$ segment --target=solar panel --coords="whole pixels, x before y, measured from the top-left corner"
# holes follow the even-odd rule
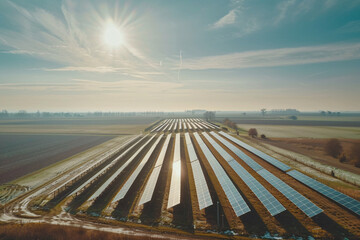
[[[158,131],[163,125],[164,124],[166,123],[166,119],[164,122],[163,120],[160,124],[153,128],[154,129],[150,132]]]
[[[165,131],[168,126],[168,125],[170,121],[171,120],[167,119],[165,124],[164,125],[159,131]]]
[[[192,143],[190,138],[189,133],[185,133],[185,139],[187,148],[189,155],[192,170],[194,178],[196,191],[200,210],[207,207],[212,205],[213,204],[206,180],[204,175],[199,161],[196,155],[195,150]]]
[[[212,129],[206,124],[205,123],[205,122],[201,120],[202,121],[200,121],[197,123],[203,127],[203,129]]]
[[[194,123],[199,129],[203,129],[203,128],[198,122],[194,122]]]
[[[185,139],[186,143],[189,156],[190,162],[192,162],[198,160],[197,156],[195,152],[195,150],[192,144],[189,133],[185,133]]]
[[[90,200],[92,200],[98,197],[107,187],[122,171],[126,168],[141,151],[155,136],[154,134],[150,139],[135,152],[119,169],[105,182],[100,186],[97,190],[89,199]],[[126,150],[121,156],[123,156],[135,146],[137,144],[135,144],[130,148]],[[144,136],[140,141],[146,137],[147,136]]]
[[[287,198],[296,205],[299,209],[303,211],[307,216],[312,217],[322,212],[323,210],[318,207],[313,203],[305,197],[291,187],[281,180],[265,169],[263,169],[257,172],[261,176],[268,182],[278,190]]]
[[[223,144],[233,152],[241,159],[250,167],[254,170],[257,171],[258,171],[264,168],[256,162],[251,158],[239,149],[234,145],[227,140],[221,137],[217,134],[214,132],[210,132],[211,134]]]
[[[174,123],[174,119],[173,118],[170,124],[168,129],[166,130],[171,131],[172,128]]]
[[[199,161],[195,161],[191,163],[191,165],[195,183],[197,196],[199,205],[199,209],[201,210],[210,206],[213,205],[213,204],[209,190]]]
[[[99,171],[89,179],[72,192],[67,196],[70,196],[78,192],[90,183],[99,176],[104,173],[118,161],[128,150],[125,151],[125,152],[114,159],[108,164]],[[138,137],[135,137],[125,142],[119,150],[127,145],[137,138]],[[142,140],[144,138],[142,138],[136,142],[131,146],[129,147],[130,149]]]
[[[183,123],[183,129],[186,130],[187,130],[187,125],[185,121]]]
[[[110,156],[114,154],[116,152],[123,148],[124,145],[122,145],[122,146],[106,153],[107,154],[102,154],[100,157],[100,159],[95,159],[91,161],[88,162],[88,164],[84,164],[77,169],[77,171],[81,171],[75,175],[70,179],[60,185],[53,190],[52,189],[52,194],[60,189],[73,181],[79,176],[85,173],[94,167],[102,162]],[[126,145],[133,140],[130,140],[125,143]],[[135,138],[137,138],[136,136]],[[140,139],[139,141],[141,141]]]
[[[164,162],[166,152],[171,138],[171,134],[168,134],[166,138],[162,148],[155,164],[155,167],[157,167],[163,164],[163,160]]]
[[[191,131],[193,128],[189,121],[187,121],[187,122],[188,127]]]
[[[139,164],[131,175],[127,180],[120,190],[117,194],[112,201],[113,202],[111,203],[116,202],[124,198],[130,188],[137,177],[140,173],[143,168],[148,161],[153,152],[160,141],[163,135],[162,133],[151,147],[147,153]]]
[[[154,168],[145,187],[145,189],[142,195],[138,205],[141,205],[151,201],[154,191],[161,169],[161,166]]]
[[[205,126],[207,127],[205,128],[211,129],[215,129],[215,127],[209,124],[205,121],[200,122]]]
[[[358,215],[360,215],[360,202],[344,194],[339,192],[334,189],[327,186],[326,185],[321,183],[316,180],[301,173],[296,170],[292,170],[292,171],[286,173],[289,175],[316,191],[329,198],[348,209]]]
[[[221,128],[216,125],[210,122],[206,121],[207,125],[208,123],[209,125],[214,127],[215,128],[219,129]]]
[[[221,132],[219,133],[226,137],[240,146],[253,153],[267,162],[271,164],[279,169],[283,171],[288,171],[286,170],[292,169],[290,167],[276,159],[268,155],[249,145],[243,142],[236,138],[235,138],[224,132]]]
[[[193,122],[189,122],[193,129],[198,129],[198,128]]]
[[[166,128],[169,121],[169,119],[166,119],[164,123],[161,128],[158,129],[158,131],[162,131],[166,129],[164,128]]]
[[[169,142],[171,138],[171,134],[169,134],[166,139],[163,145],[160,153],[158,157],[153,170],[146,184],[144,192],[142,194],[139,204],[140,205],[144,204],[150,201],[153,195],[153,194],[161,169],[169,143]]]
[[[179,130],[182,130],[182,120],[180,118],[179,123]]]
[[[245,183],[261,202],[270,213],[273,216],[278,214],[286,210],[280,202],[262,185],[245,169],[234,159],[218,144],[206,133],[203,133],[205,137],[215,149],[228,163],[237,174]]]
[[[173,131],[175,131],[177,129],[178,121],[179,120],[175,119],[173,127]]]
[[[173,162],[172,169],[172,173],[170,185],[169,197],[168,201],[167,208],[170,208],[175,206],[179,204],[181,199],[181,165],[180,144],[180,133],[177,133],[175,137],[174,159]]]
[[[240,216],[250,211],[250,209],[228,176],[225,171],[214,156],[200,137],[198,133],[195,132],[194,135],[202,151],[207,159],[217,178],[234,211],[236,216]]]

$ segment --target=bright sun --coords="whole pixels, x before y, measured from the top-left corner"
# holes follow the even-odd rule
[[[114,24],[113,22],[108,22],[110,23],[107,23],[104,34],[104,41],[106,45],[112,48],[116,48],[121,46],[124,45],[125,41],[124,34],[119,27]]]

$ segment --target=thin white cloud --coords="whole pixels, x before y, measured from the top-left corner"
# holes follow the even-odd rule
[[[216,29],[225,27],[226,26],[233,24],[236,22],[237,12],[238,11],[236,7],[235,9],[230,10],[226,15],[222,17],[217,21],[213,24],[211,26],[212,29]]]
[[[46,71],[71,71],[88,72],[105,73],[109,73],[120,72],[126,69],[127,68],[119,68],[108,66],[90,67],[79,67],[69,66],[67,67],[59,68],[43,69]]]
[[[45,82],[31,83],[0,83],[0,91],[6,91],[10,90],[19,91],[38,91],[59,92],[116,92],[120,94],[124,92],[134,92],[141,93],[146,92],[147,94],[151,93],[153,94],[177,89],[183,86],[181,83],[170,82],[150,81],[133,80],[111,81],[99,81],[83,79],[73,79],[73,81],[62,83]]]
[[[6,7],[17,14],[11,14],[5,15],[14,26],[12,30],[6,29],[0,29],[0,43],[6,50],[2,53],[17,54],[27,54],[37,58],[67,66],[62,68],[52,69],[43,69],[47,71],[76,71],[104,73],[117,72],[138,78],[145,79],[154,74],[148,74],[142,75],[142,72],[159,72],[158,76],[164,73],[159,68],[157,61],[150,59],[129,41],[119,50],[113,50],[107,49],[101,41],[99,36],[102,32],[106,21],[97,8],[88,6],[86,11],[81,10],[81,4],[76,3],[64,0],[61,5],[60,11],[56,14],[40,8],[36,8],[30,10],[12,2],[5,2],[2,6]],[[132,23],[129,19],[134,16],[130,11],[128,19],[125,15],[122,20],[127,23],[129,28],[133,28]]]
[[[356,32],[360,32],[360,20],[355,20],[357,21],[353,21],[349,22],[343,26],[338,29],[340,33],[341,32],[347,33]]]
[[[183,69],[195,70],[216,69],[239,69],[246,68],[267,67],[284,66],[328,62],[341,61],[360,59],[360,43],[349,43],[347,44],[332,44],[317,46],[312,46],[292,48],[284,48],[276,49],[251,51],[204,57],[188,59],[184,59]]]
[[[289,10],[296,2],[295,0],[287,0],[280,3],[277,8],[278,8],[279,12],[274,22],[275,24],[279,24],[287,15]]]

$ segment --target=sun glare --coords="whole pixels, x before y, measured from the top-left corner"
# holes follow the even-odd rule
[[[112,22],[108,22],[110,23],[107,23],[104,34],[104,43],[108,46],[112,48],[116,48],[121,46],[124,45],[125,41],[124,34],[122,30]]]

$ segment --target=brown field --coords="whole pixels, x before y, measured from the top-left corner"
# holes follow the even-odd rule
[[[267,125],[245,124],[236,124],[241,129],[243,129],[245,134],[247,133],[248,129],[252,128],[256,128],[259,135],[264,134],[269,138],[314,138],[318,139],[323,138],[333,138],[356,139],[360,139],[360,127],[345,127],[323,126],[300,126],[278,125]]]
[[[333,157],[326,154],[324,150],[326,142],[329,140],[327,139],[322,139],[300,138],[272,138],[264,141],[275,146],[306,155],[323,164],[333,166],[337,168],[349,171],[360,175],[360,168],[354,167],[354,159],[351,158],[351,147],[355,144],[360,144],[360,139],[339,139],[340,142],[343,148],[343,151],[349,161],[342,163],[338,159]]]
[[[138,134],[151,124],[158,121],[159,117],[115,117],[111,118],[96,118],[54,119],[38,119],[16,120],[0,120],[0,133],[22,133],[47,134],[51,133],[58,134],[88,134],[92,135],[101,134],[109,135],[132,134]]]
[[[112,136],[96,136],[62,135],[28,135],[6,134],[0,134],[0,184],[8,182],[32,172],[50,165],[93,147],[113,138]]]
[[[97,230],[87,229],[80,227],[65,226],[49,224],[35,223],[30,223],[28,224],[12,224],[0,225],[0,240],[14,240],[12,239],[21,240],[62,240],[66,239],[89,240],[103,239],[112,240],[137,240],[142,239],[148,240],[165,239],[162,237],[143,236],[145,235],[138,236],[118,233],[113,233]]]

